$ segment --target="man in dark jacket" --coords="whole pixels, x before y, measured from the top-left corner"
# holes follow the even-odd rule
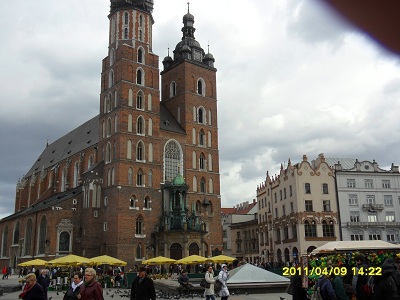
[[[178,279],[178,281],[180,285],[178,289],[179,289],[179,295],[182,295],[182,291],[185,290],[188,296],[190,293],[190,291],[192,287],[192,285],[189,281],[189,276],[188,278],[186,270],[182,270],[182,272]]]
[[[395,275],[398,269],[398,266],[392,258],[387,258],[381,266],[382,268],[382,276],[374,276],[374,294],[372,298],[374,300],[383,300],[381,299],[390,300],[396,300],[400,299],[399,296],[398,289],[396,283]]]
[[[356,278],[356,285],[355,289],[357,300],[370,300],[370,296],[366,294],[364,290],[364,286],[368,283],[368,276],[363,274],[359,274],[357,272]],[[360,254],[355,258],[357,271],[358,272],[359,269],[363,269],[364,273],[368,268],[368,267],[365,262],[365,258],[364,256]]]
[[[146,268],[140,266],[139,270],[138,275],[134,281],[133,281],[131,289],[131,300],[156,300],[156,295],[153,280],[147,277],[146,274]]]
[[[48,299],[47,292],[48,292],[48,288],[50,284],[50,278],[48,274],[48,270],[44,269],[41,270],[41,276],[40,274],[38,278],[37,276],[37,281],[43,288],[43,290],[46,296],[46,299]]]

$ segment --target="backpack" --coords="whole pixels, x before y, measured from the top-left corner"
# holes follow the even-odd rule
[[[373,288],[374,286],[373,277],[371,276],[369,276],[367,281],[362,287],[362,289],[366,296],[371,297],[373,297],[372,296],[374,292]]]
[[[222,288],[223,284],[222,283],[219,279],[217,279],[214,284],[214,290],[216,294],[220,292]]]

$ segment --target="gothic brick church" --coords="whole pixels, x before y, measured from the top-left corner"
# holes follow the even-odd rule
[[[111,0],[109,19],[109,39],[108,56],[102,60],[101,89],[98,115],[47,146],[24,177],[17,184],[14,214],[0,220],[0,264],[15,267],[18,263],[35,258],[51,259],[71,253],[88,257],[106,254],[127,261],[129,266],[140,264],[142,260],[160,255],[177,259],[193,254],[208,256],[220,254],[222,247],[222,236],[217,114],[216,70],[213,56],[205,51],[195,39],[194,17],[188,12],[183,17],[182,38],[173,51],[173,57],[168,56],[163,59],[163,71],[159,71],[159,57],[152,52],[153,0]]]

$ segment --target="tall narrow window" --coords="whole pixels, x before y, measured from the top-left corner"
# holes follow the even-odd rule
[[[142,250],[142,245],[140,244],[138,244],[136,248],[136,259],[138,259],[138,260],[142,259],[143,256],[141,255],[143,255]]]
[[[143,161],[144,159],[144,145],[142,141],[141,141],[137,144],[136,159],[139,161]]]
[[[136,220],[136,234],[138,235],[142,235],[143,233],[143,221],[141,217],[138,217]]]
[[[197,92],[199,95],[203,95],[203,84],[202,80],[198,80],[197,85]]]
[[[13,241],[13,245],[18,245],[19,243],[20,230],[19,221],[17,221],[14,229]]]
[[[128,25],[129,17],[128,13],[126,12],[125,11],[124,18],[124,25]]]
[[[144,177],[143,172],[140,168],[137,174],[137,186],[144,186]]]
[[[138,109],[143,110],[143,95],[140,91],[137,96],[136,107]]]
[[[199,133],[199,143],[201,146],[205,146],[205,135],[203,129],[201,129]]]
[[[130,167],[128,170],[128,185],[132,185],[133,183],[133,169]]]
[[[322,183],[322,188],[323,194],[329,194],[328,188],[328,184],[324,183],[323,185]]]
[[[138,50],[137,59],[139,63],[143,63],[143,52],[142,48],[139,48]]]
[[[38,250],[38,254],[44,254],[45,252],[46,243],[47,233],[47,221],[45,216],[43,216],[40,223],[39,228],[39,239]]]
[[[201,170],[205,170],[206,166],[204,165],[206,165],[205,161],[205,157],[203,153],[200,154],[199,165],[199,169]]]
[[[205,193],[206,191],[206,183],[204,178],[202,178],[200,182],[200,191],[201,193]]]
[[[143,79],[143,75],[142,70],[138,69],[137,71],[136,82],[137,84],[142,85]]]
[[[152,186],[153,180],[153,175],[152,170],[149,170],[147,178],[148,187],[152,187],[153,185]]]
[[[144,133],[144,120],[142,116],[140,116],[137,121],[137,134],[143,135]]]
[[[128,39],[128,28],[125,28],[124,31],[124,39]]]
[[[176,84],[173,80],[170,84],[170,97],[172,97],[176,95]]]
[[[32,219],[29,219],[25,227],[25,233],[24,242],[25,244],[23,250],[24,250],[23,255],[26,256],[31,255],[32,237]]]
[[[310,183],[305,183],[305,193],[307,194],[311,194],[311,190]]]

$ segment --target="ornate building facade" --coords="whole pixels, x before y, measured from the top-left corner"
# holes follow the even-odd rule
[[[194,36],[194,17],[188,12],[183,16],[182,40],[177,43],[172,57],[168,56],[163,59],[163,71],[159,70],[159,57],[152,52],[153,0],[130,1],[111,0],[109,19],[109,37],[108,56],[102,60],[100,114],[47,146],[28,172],[17,184],[15,213],[0,221],[0,263],[15,267],[19,262],[36,257],[54,257],[72,253],[89,257],[106,254],[125,260],[129,265],[138,264],[144,259],[160,255],[177,259],[192,254],[211,256],[222,251],[222,229],[219,217],[221,208],[218,140],[216,74],[213,55],[205,52]]]
[[[279,175],[271,176],[267,173],[266,180],[257,187],[258,219],[261,262],[297,262],[300,255],[308,253],[314,249],[330,241],[340,240],[338,210],[334,176],[334,170],[325,161],[324,157],[320,157],[318,164],[312,165],[304,154],[302,161],[294,165],[289,161],[285,169],[282,164]]]

